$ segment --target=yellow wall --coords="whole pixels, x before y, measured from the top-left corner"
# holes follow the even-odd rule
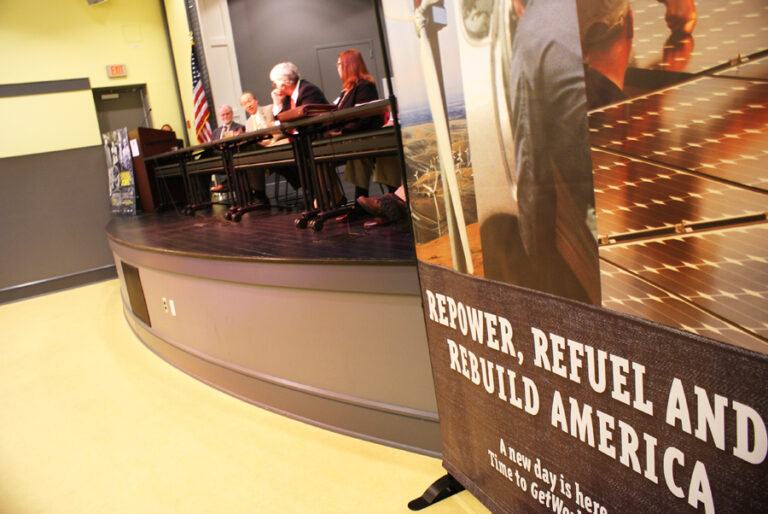
[[[93,95],[89,90],[71,92],[0,98],[0,158],[76,148],[100,144],[100,133],[94,105]]]
[[[192,91],[191,64],[191,34],[188,25],[184,0],[164,0],[168,22],[172,48],[176,65],[176,69],[184,112],[184,122],[190,122],[190,127],[194,122],[194,101]],[[194,135],[194,128],[189,128],[189,144],[199,144]],[[179,138],[183,137],[183,126],[173,126]]]
[[[92,88],[145,84],[155,126],[170,123],[182,135],[182,122],[162,15],[161,0],[111,0],[90,7],[85,0],[3,0],[0,7],[0,84],[8,84],[81,78],[89,78]],[[6,157],[74,148],[102,144],[91,91],[75,92],[0,98],[0,157]],[[166,0],[166,4],[175,11],[173,30],[181,31],[173,39],[186,38],[187,30],[183,0]],[[127,78],[109,79],[105,67],[110,64],[125,64],[128,72]],[[36,136],[48,129],[45,137],[30,138],[28,133],[12,126],[12,120],[24,121],[22,126],[34,128]],[[176,64],[189,75],[189,53],[187,44],[187,58]],[[192,87],[182,81],[182,90]]]

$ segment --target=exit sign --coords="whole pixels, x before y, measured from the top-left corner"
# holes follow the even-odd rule
[[[108,65],[107,67],[108,77],[112,78],[119,77],[123,77],[127,76],[126,65],[124,64],[117,64],[113,65]]]

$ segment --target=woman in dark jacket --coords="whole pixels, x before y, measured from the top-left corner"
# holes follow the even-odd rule
[[[339,110],[347,108],[377,100],[379,96],[375,83],[370,75],[359,51],[351,49],[343,52],[337,57],[337,70],[343,85],[340,95],[334,102]],[[343,133],[350,133],[358,131],[369,130],[381,127],[383,121],[380,115],[352,120],[340,128]]]
[[[350,108],[358,105],[377,100],[379,96],[376,86],[359,51],[350,48],[339,54],[337,61],[337,68],[343,87],[339,97],[334,101],[338,109]],[[347,161],[342,179],[355,185],[355,198],[362,196],[368,196],[368,188],[372,173],[375,181],[391,186],[396,187],[400,184],[400,176],[399,169],[393,170],[389,167],[377,166],[375,174],[372,159],[358,159]],[[362,131],[373,130],[383,125],[383,118],[379,115],[351,120],[340,127],[341,133],[346,134]]]

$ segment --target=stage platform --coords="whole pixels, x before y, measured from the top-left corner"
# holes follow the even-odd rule
[[[190,216],[168,211],[113,219],[106,229],[120,279],[126,318],[137,335],[151,350],[176,367],[222,391],[281,414],[342,433],[428,455],[440,456],[440,435],[411,234],[394,225],[365,229],[362,220],[328,222],[322,232],[294,227],[295,214],[274,210],[249,213],[238,223],[224,220],[222,206]]]

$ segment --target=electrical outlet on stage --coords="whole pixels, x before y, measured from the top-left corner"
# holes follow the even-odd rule
[[[173,316],[177,316],[176,315],[175,303],[174,300],[163,297],[162,300],[163,309],[165,313],[169,313]]]

